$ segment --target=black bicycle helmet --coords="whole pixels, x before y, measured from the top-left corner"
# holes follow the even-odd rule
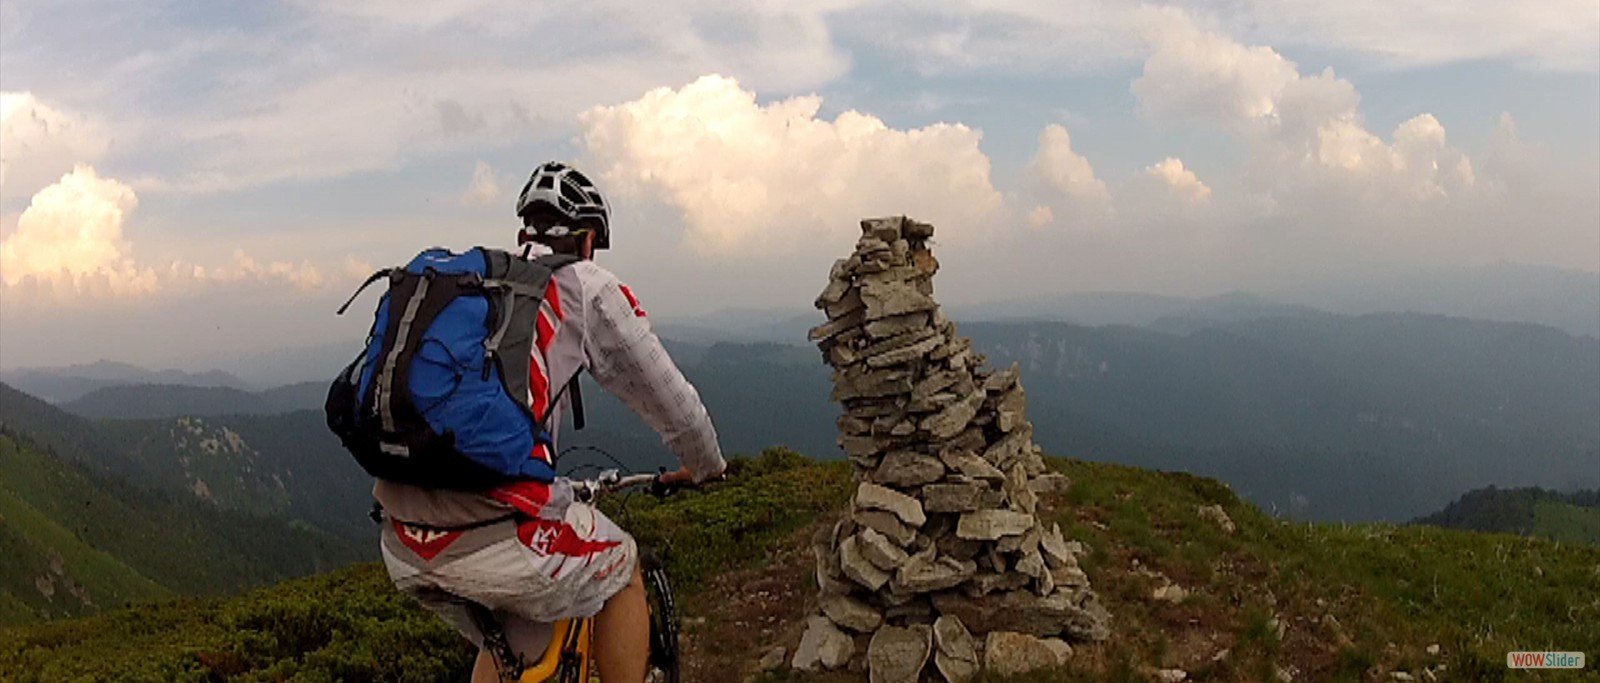
[[[526,232],[533,237],[562,237],[581,230],[590,230],[595,234],[594,249],[605,249],[609,247],[609,214],[604,198],[590,180],[581,172],[561,162],[550,161],[535,169],[519,195],[516,208],[518,217],[522,219]]]

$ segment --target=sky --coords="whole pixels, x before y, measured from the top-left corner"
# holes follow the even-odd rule
[[[1600,258],[1600,2],[1214,0],[1151,4],[1091,0],[922,3],[837,0],[807,3],[442,0],[434,3],[0,1],[0,368],[55,365],[107,358],[154,365],[360,338],[369,321],[331,312],[366,274],[430,246],[511,245],[517,227],[512,204],[530,169],[550,158],[570,161],[593,176],[613,206],[613,249],[599,258],[637,291],[654,317],[670,319],[732,308],[807,308],[834,260],[850,252],[860,218],[901,213],[935,224],[939,297],[948,304],[1084,291],[1138,291],[1189,296],[1278,289],[1303,281],[1505,262],[1597,271]]]

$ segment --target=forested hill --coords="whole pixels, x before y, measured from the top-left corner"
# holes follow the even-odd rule
[[[1468,530],[1534,536],[1570,543],[1582,543],[1600,547],[1600,490],[1589,490],[1564,493],[1538,488],[1522,488],[1502,489],[1493,486],[1468,492],[1438,512],[1418,519],[1414,523]]]
[[[342,463],[307,468],[306,483],[289,491],[273,471],[257,477],[262,455],[247,442],[251,429],[212,428],[193,421],[166,421],[163,425],[94,422],[70,415],[0,383],[0,558],[0,623],[93,612],[130,601],[165,595],[223,594],[372,557],[370,524],[364,523],[363,483],[329,477]],[[349,520],[346,528],[288,517],[294,502],[320,496],[327,521]],[[305,452],[292,439],[315,431],[268,428],[261,441],[287,440],[273,452]],[[179,450],[150,445],[183,443]],[[344,506],[351,508],[347,515],[331,512]]]

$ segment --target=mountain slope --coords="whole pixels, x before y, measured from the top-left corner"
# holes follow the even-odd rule
[[[144,491],[55,458],[29,439],[8,429],[0,434],[0,496],[7,508],[4,527],[8,542],[29,550],[26,555],[60,565],[70,571],[49,571],[73,585],[83,585],[94,605],[82,604],[81,608],[104,607],[163,594],[219,594],[347,564],[369,555],[352,544],[284,520],[219,509],[199,502]],[[29,605],[37,602],[25,587],[41,575],[35,562],[8,562],[0,564],[0,586],[8,587],[7,593]]]
[[[1243,502],[1215,480],[1090,462],[1050,459],[1074,483],[1066,493],[1047,495],[1043,514],[1091,548],[1083,565],[1114,619],[1114,637],[1104,644],[1077,646],[1066,668],[1023,681],[1143,681],[1160,668],[1178,668],[1199,681],[1273,680],[1279,670],[1294,680],[1339,681],[1390,680],[1390,672],[1405,671],[1415,680],[1506,680],[1505,651],[1519,649],[1600,650],[1600,603],[1573,598],[1600,593],[1600,550],[1508,536],[1390,525],[1317,525],[1276,520]],[[447,680],[462,677],[469,662],[458,636],[393,591],[380,567],[366,565],[330,575],[292,582],[229,600],[189,601],[0,632],[0,677],[20,681],[89,679],[103,675],[134,681],[235,676],[246,680]],[[812,463],[791,454],[770,451],[757,461],[740,461],[727,485],[658,502],[638,497],[618,516],[639,538],[666,550],[686,624],[686,680],[860,681],[850,673],[809,676],[788,672],[760,677],[757,660],[773,645],[794,649],[807,615],[816,609],[809,546],[814,531],[838,516],[849,495],[848,470],[842,463]],[[1152,591],[1168,580],[1186,589],[1178,601],[1155,599]],[[1218,505],[1236,527],[1231,533],[1198,509]]]
[[[372,531],[366,512],[371,481],[326,428],[322,412],[306,410],[274,414],[163,418],[142,420],[85,420],[0,383],[0,423],[25,434],[62,457],[99,473],[180,498],[234,511],[296,519],[345,539],[353,547],[369,547]],[[146,387],[164,392],[172,387]],[[305,388],[287,389],[290,395]]]

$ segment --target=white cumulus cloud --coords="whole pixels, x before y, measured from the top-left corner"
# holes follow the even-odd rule
[[[0,242],[0,284],[12,301],[19,299],[39,305],[86,304],[96,300],[140,298],[158,294],[193,293],[211,285],[237,283],[276,286],[285,284],[297,290],[318,289],[325,283],[320,269],[309,262],[259,261],[237,248],[228,263],[207,267],[182,258],[167,259],[162,266],[151,266],[148,259],[138,259],[124,230],[129,216],[138,206],[137,192],[117,179],[100,176],[92,166],[79,165],[55,182],[36,193],[17,221],[16,228]]]
[[[1210,200],[1212,192],[1210,187],[1203,183],[1193,171],[1186,168],[1180,159],[1170,157],[1144,169],[1143,176],[1154,181],[1174,198],[1182,203],[1190,205],[1198,205],[1206,203]]]
[[[8,287],[30,286],[34,289],[118,295],[145,293],[156,289],[155,272],[137,267],[129,257],[122,229],[127,215],[138,205],[134,190],[114,179],[100,177],[91,166],[79,166],[36,194],[18,219],[16,230],[0,243],[0,280]]]
[[[1038,203],[1027,220],[1036,227],[1051,224],[1058,224],[1074,227],[1087,227],[1100,224],[1110,218],[1113,212],[1110,194],[1105,183],[1096,176],[1090,161],[1073,149],[1070,134],[1064,126],[1052,123],[1040,132],[1036,153],[1025,170],[1029,195]]]
[[[661,200],[681,213],[687,244],[711,253],[776,253],[813,242],[822,235],[847,233],[860,217],[911,211],[941,226],[941,238],[956,239],[1002,208],[1002,197],[991,183],[989,158],[979,149],[980,132],[960,124],[937,124],[909,130],[894,129],[872,115],[848,110],[831,120],[818,116],[822,99],[807,95],[764,104],[730,77],[706,76],[680,88],[658,88],[627,104],[594,108],[581,115],[581,146],[609,190]]]
[[[29,92],[2,92],[0,96],[0,194],[27,196],[72,170],[75,164],[93,161],[103,153],[109,144],[108,134],[105,129],[85,116],[61,110],[44,102]]]
[[[1265,206],[1339,208],[1345,213],[1362,208],[1377,211],[1464,195],[1474,186],[1475,175],[1470,158],[1447,144],[1445,129],[1435,117],[1425,112],[1400,125],[1387,140],[1367,129],[1359,110],[1360,97],[1353,84],[1328,70],[1304,76],[1296,64],[1266,46],[1247,46],[1217,32],[1200,27],[1183,12],[1168,9],[1147,12],[1147,34],[1155,49],[1130,87],[1142,111],[1158,121],[1182,120],[1206,123],[1238,136],[1249,146],[1250,162],[1246,171],[1252,188],[1267,200]]]

